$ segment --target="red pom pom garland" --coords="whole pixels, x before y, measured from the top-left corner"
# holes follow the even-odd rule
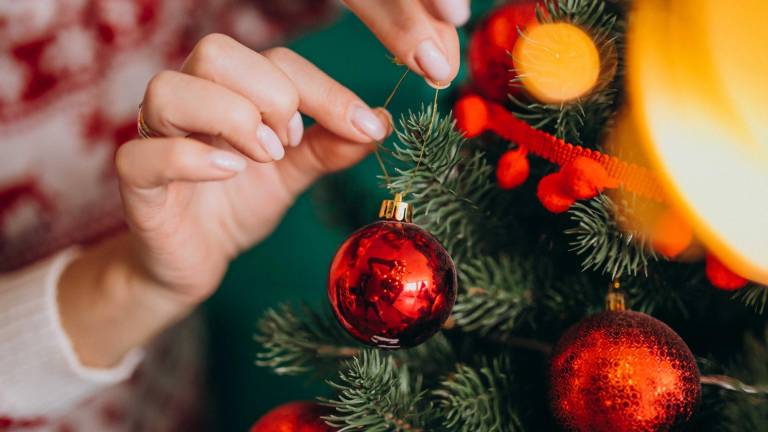
[[[561,213],[567,211],[576,200],[566,192],[563,187],[563,181],[561,173],[554,173],[546,176],[541,179],[538,185],[537,192],[537,196],[544,207],[549,211],[553,213]]]
[[[747,285],[748,280],[735,273],[727,267],[716,257],[710,253],[706,255],[705,266],[705,272],[707,277],[711,284],[717,288],[727,291],[732,291],[740,289]]]
[[[530,165],[524,148],[519,148],[515,150],[509,150],[503,154],[498,163],[496,172],[497,180],[499,187],[503,189],[511,189],[520,186],[528,178],[530,171]]]

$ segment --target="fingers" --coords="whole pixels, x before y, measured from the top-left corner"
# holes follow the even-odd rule
[[[358,162],[375,149],[376,143],[361,144],[344,138],[323,127],[318,123],[306,132],[303,142],[299,147],[289,150],[284,160],[280,162],[280,171],[288,191],[292,194],[299,194],[315,180],[322,175],[349,167]],[[389,115],[386,110],[380,108],[373,111],[378,119],[385,124],[389,124]],[[389,128],[386,133],[390,132]]]
[[[182,67],[181,72],[211,81],[241,95],[250,101],[260,110],[263,122],[272,129],[283,144],[288,144],[292,141],[288,136],[288,123],[295,115],[299,101],[299,96],[291,80],[267,58],[253,51],[229,37],[221,34],[210,34],[201,39],[192,51]],[[294,136],[294,141],[298,141]]]
[[[462,26],[468,21],[470,14],[469,0],[424,0],[424,4],[432,15],[456,26]]]
[[[249,100],[243,96],[213,82],[177,72],[164,71],[153,77],[147,87],[142,108],[143,119],[149,127],[164,136],[184,136],[195,133],[222,137],[235,148],[253,160],[264,162],[281,159],[284,155],[283,145],[272,130],[261,122],[262,116],[258,108]],[[288,122],[290,130],[292,124],[293,119]]]
[[[240,155],[213,147],[189,138],[172,137],[168,138],[142,139],[129,141],[121,146],[116,155],[116,167],[121,184],[131,189],[152,190],[175,181],[199,182],[204,181],[222,180],[232,177],[246,168],[247,161]]]
[[[286,48],[274,48],[263,52],[264,56],[272,61],[292,82],[299,96],[299,110],[309,115],[326,128],[336,134],[349,140],[364,143],[383,139],[387,135],[388,125],[381,120],[359,97],[324,73],[311,63],[296,53]]]
[[[430,0],[425,3],[419,1],[403,0],[372,1],[368,0],[345,0],[348,6],[371,30],[394,55],[411,69],[425,77],[430,85],[438,87],[447,86],[455,77],[458,71],[460,57],[457,31],[452,24],[443,20],[442,16],[451,3],[464,4],[458,1],[439,0]],[[433,15],[429,10],[434,10],[438,16]]]

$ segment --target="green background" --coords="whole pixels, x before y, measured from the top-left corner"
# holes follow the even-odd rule
[[[311,399],[328,390],[323,383],[307,381],[306,377],[280,377],[254,365],[258,344],[252,340],[256,322],[265,309],[286,301],[297,302],[303,301],[326,308],[326,280],[328,267],[336,249],[353,230],[376,219],[379,201],[386,196],[385,191],[377,186],[378,167],[374,158],[370,157],[356,167],[321,181],[301,196],[274,233],[266,240],[241,256],[233,263],[219,290],[203,307],[209,324],[208,407],[216,422],[216,431],[244,431],[261,415],[272,407],[290,400]],[[345,12],[333,25],[302,37],[288,45],[356,93],[372,106],[381,105],[404,70],[392,63],[386,50],[354,16]],[[435,91],[411,73],[390,105],[390,111],[396,119],[399,113],[431,101]],[[451,93],[446,91],[441,96],[449,97]]]

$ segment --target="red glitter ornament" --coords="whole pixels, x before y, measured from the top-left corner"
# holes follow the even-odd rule
[[[475,88],[484,96],[497,101],[506,101],[508,94],[519,94],[521,89],[510,85],[510,81],[515,77],[513,70],[513,63],[511,53],[521,31],[529,25],[536,23],[535,11],[536,1],[516,1],[500,7],[493,11],[477,28],[472,34],[469,49],[469,68]]]
[[[334,429],[329,426],[322,420],[322,416],[330,414],[330,409],[313,402],[291,402],[279,406],[273,409],[263,416],[251,427],[250,432],[332,432]]]
[[[526,153],[523,149],[519,148],[515,150],[510,150],[504,153],[498,162],[496,173],[497,181],[500,188],[505,189],[510,189],[518,187],[528,178],[530,171],[530,166],[527,158]]]
[[[748,280],[735,273],[723,264],[718,258],[711,254],[707,254],[705,263],[705,272],[707,277],[711,284],[717,288],[727,291],[732,291],[740,289],[747,285]]]
[[[645,314],[629,311],[608,311],[591,316],[569,329],[555,346],[550,366],[551,386],[551,402],[554,415],[566,430],[599,432],[632,431],[665,431],[690,418],[701,398],[700,375],[692,353],[680,337],[665,324]]]
[[[382,348],[412,347],[423,342],[440,329],[450,314],[456,298],[457,288],[456,271],[451,257],[434,237],[410,221],[413,207],[401,201],[399,194],[394,200],[383,201],[381,215],[385,220],[368,225],[355,232],[341,245],[331,264],[328,285],[328,296],[337,319],[350,334],[362,342]]]

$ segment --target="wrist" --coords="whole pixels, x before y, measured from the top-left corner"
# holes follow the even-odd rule
[[[145,344],[159,332],[188,313],[194,305],[177,296],[151,277],[138,260],[127,234],[123,234],[107,240],[86,250],[65,269],[59,281],[58,302],[62,325],[82,363],[92,367],[109,367],[116,364],[133,349]]]

